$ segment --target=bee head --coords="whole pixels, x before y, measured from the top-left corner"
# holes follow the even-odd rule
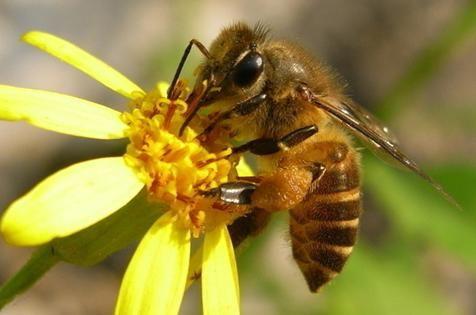
[[[237,101],[251,95],[258,93],[263,88],[265,80],[265,58],[262,52],[262,46],[266,42],[268,30],[259,24],[252,28],[243,23],[237,23],[223,30],[210,46],[210,57],[199,66],[197,76],[197,84],[201,84],[205,79],[210,86],[210,90],[204,98],[203,103],[210,103],[217,99]]]

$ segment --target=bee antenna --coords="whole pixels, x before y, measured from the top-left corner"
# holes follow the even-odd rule
[[[192,39],[187,46],[184,51],[171,83],[167,93],[167,98],[171,99],[170,98],[175,88],[180,75],[184,65],[190,53],[192,46],[195,45],[199,50],[207,59],[211,59],[211,56],[209,52],[205,46],[199,41],[195,39]]]

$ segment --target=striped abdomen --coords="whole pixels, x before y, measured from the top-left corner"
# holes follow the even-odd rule
[[[341,271],[355,244],[361,208],[360,179],[357,153],[342,143],[328,142],[321,145],[330,146],[325,149],[329,154],[323,164],[326,169],[312,190],[302,203],[290,211],[290,233],[292,242],[293,256],[305,277],[311,291],[316,292],[325,284],[337,275]]]

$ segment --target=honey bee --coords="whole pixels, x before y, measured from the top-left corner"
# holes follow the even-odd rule
[[[403,153],[390,131],[368,112],[346,96],[342,85],[331,71],[297,45],[287,41],[270,39],[266,28],[259,24],[253,28],[242,22],[224,29],[207,50],[199,41],[192,40],[185,52],[171,86],[172,91],[190,48],[195,44],[206,57],[198,69],[195,87],[189,98],[191,107],[183,127],[191,121],[199,109],[209,105],[219,108],[219,114],[211,124],[205,128],[201,136],[204,142],[211,139],[249,139],[243,145],[233,148],[233,153],[238,155],[247,152],[255,155],[258,162],[258,176],[238,179],[205,193],[218,198],[227,203],[249,205],[250,213],[236,220],[228,229],[235,247],[245,239],[260,232],[273,212],[289,209],[289,222],[292,253],[311,291],[315,292],[341,272],[355,244],[362,206],[360,155],[351,136],[356,136],[373,148],[422,177],[450,199],[440,186]]]

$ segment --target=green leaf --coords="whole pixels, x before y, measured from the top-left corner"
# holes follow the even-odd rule
[[[59,261],[59,257],[55,256],[51,246],[47,245],[36,250],[32,255],[29,261],[12,277],[0,287],[0,310],[8,303],[14,299],[17,295],[25,291],[34,284],[51,268]]]
[[[476,176],[476,165],[459,164],[461,165],[452,164],[454,165],[441,165],[431,169],[431,173],[441,184],[448,192],[451,195],[460,203],[464,211],[464,215],[472,215],[476,220],[476,196],[475,192]]]
[[[379,315],[383,314],[388,315],[413,314],[424,315],[453,314],[440,296],[434,291],[428,281],[423,277],[424,273],[412,257],[416,257],[416,252],[410,251],[410,244],[396,245],[390,252],[385,255],[380,252],[374,252],[361,242],[355,249],[343,272],[327,287],[323,289],[327,314],[340,315],[346,315],[350,314],[357,315]]]
[[[392,117],[394,113],[402,108],[407,100],[415,94],[434,74],[465,41],[474,40],[476,29],[476,1],[468,1],[467,5],[463,6],[461,10],[451,21],[431,44],[426,47],[421,52],[415,59],[413,63],[391,89],[376,108],[380,118],[387,119]]]
[[[409,173],[396,170],[373,158],[364,159],[365,182],[370,191],[374,192],[373,197],[383,206],[382,210],[386,211],[403,233],[410,237],[422,239],[453,254],[464,262],[471,271],[476,272],[476,252],[473,247],[476,242],[476,220],[474,214],[475,204],[462,204],[463,212],[456,209],[424,181]],[[460,188],[464,186],[474,187],[474,181],[465,183],[459,178],[457,183],[453,183],[450,192],[455,192],[470,188]]]

